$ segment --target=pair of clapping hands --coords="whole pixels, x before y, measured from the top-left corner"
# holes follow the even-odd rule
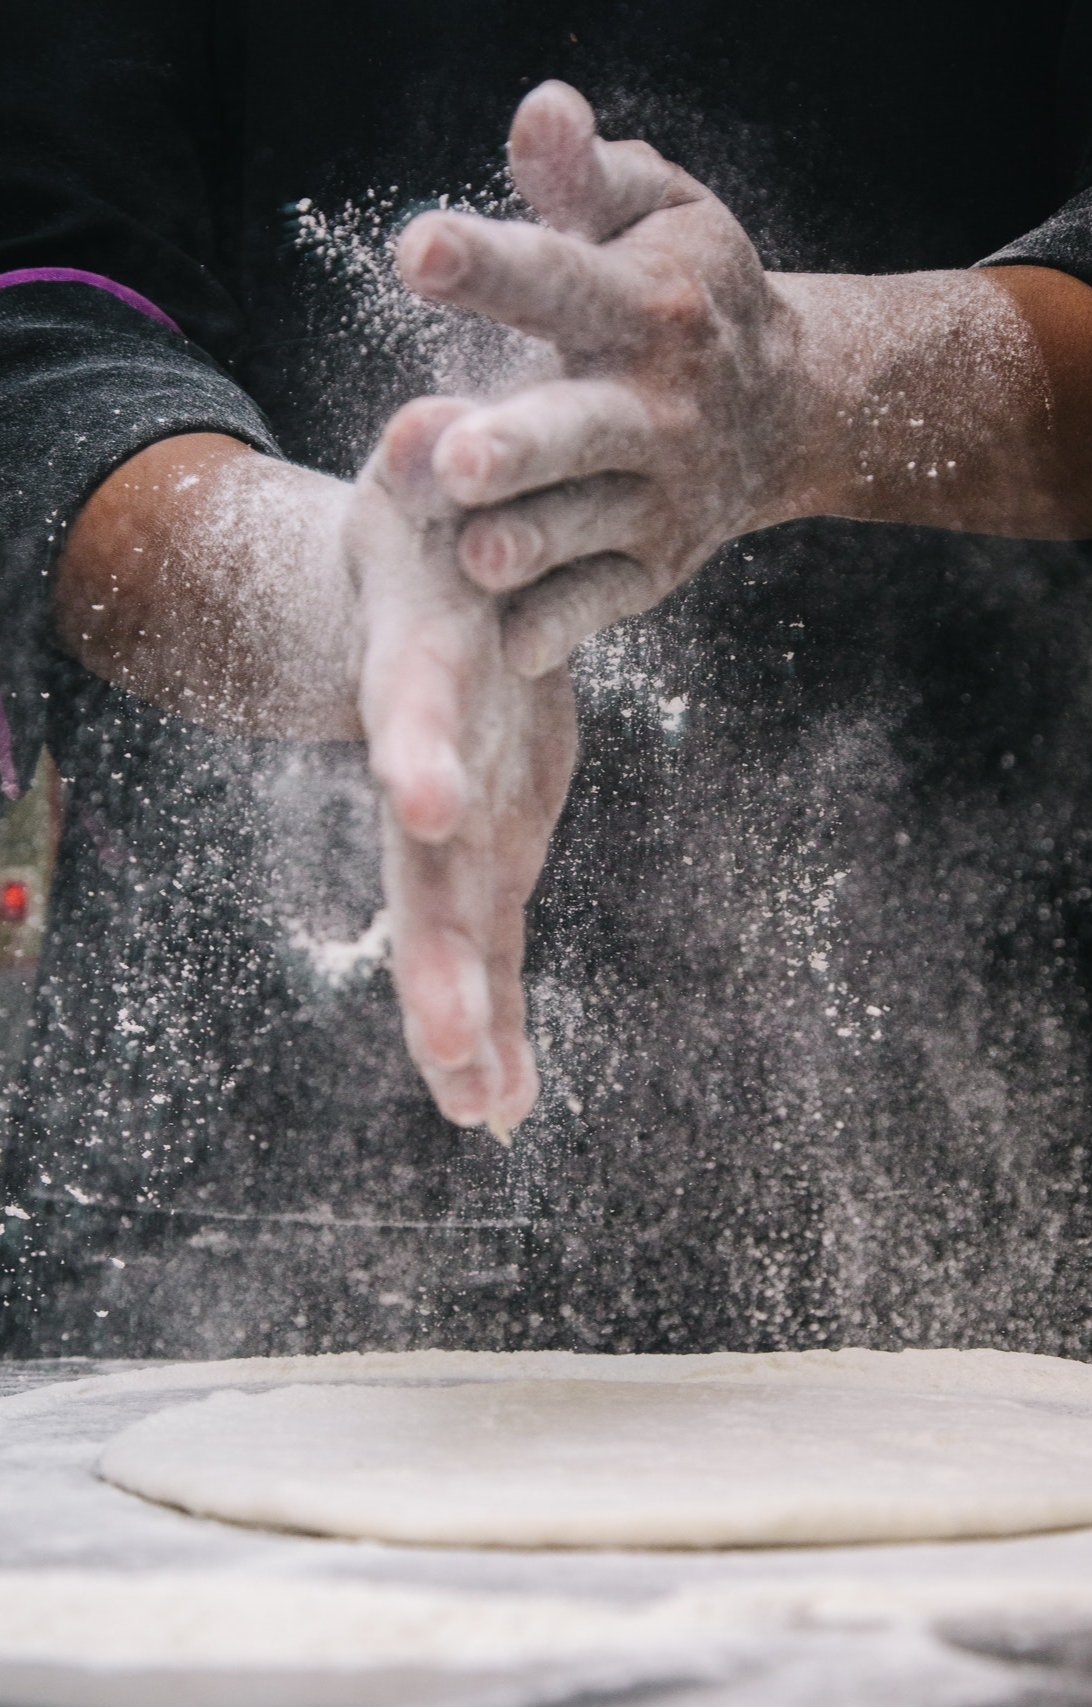
[[[700,565],[723,540],[777,515],[784,404],[793,351],[792,321],[739,225],[711,193],[640,142],[603,143],[583,97],[556,82],[529,93],[515,117],[509,142],[512,177],[542,224],[437,212],[417,217],[401,238],[398,263],[407,286],[428,299],[470,310],[548,343],[555,355],[550,377],[494,402],[424,397],[397,413],[357,483],[348,516],[350,554],[360,570],[363,619],[362,715],[385,804],[384,881],[392,926],[393,968],[410,1051],[442,1112],[463,1126],[487,1122],[502,1137],[529,1112],[538,1091],[520,981],[524,911],[567,789],[576,746],[573,701],[565,660],[576,643],[602,627],[652,606]]]

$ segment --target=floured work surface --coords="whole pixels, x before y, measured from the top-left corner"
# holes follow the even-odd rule
[[[1092,1628],[1092,1528],[1000,1539],[879,1545],[702,1550],[433,1548],[331,1538],[205,1520],[122,1492],[94,1472],[103,1447],[135,1421],[215,1393],[373,1386],[425,1390],[450,1382],[591,1378],[630,1383],[762,1370],[765,1360],[442,1354],[423,1353],[176,1365],[61,1382],[0,1399],[0,1704],[4,1707],[314,1707],[540,1707],[583,1692],[664,1685],[655,1707],[763,1707],[984,1707],[1020,1700],[1040,1681],[1036,1667],[993,1657],[989,1644],[1019,1628],[1022,1653],[1067,1652]],[[1047,1408],[1092,1422],[1088,1369],[1079,1365],[990,1355],[961,1360],[968,1394],[1003,1398],[1014,1383]],[[924,1366],[911,1355],[882,1359],[886,1390],[918,1391]],[[840,1371],[822,1354],[807,1365],[815,1387]],[[967,1627],[988,1643],[985,1653],[957,1645]]]
[[[1092,1368],[988,1352],[885,1353],[847,1351],[628,1360],[628,1379],[613,1379],[609,1359],[588,1359],[588,1374],[559,1375],[550,1354],[524,1354],[510,1379],[451,1379],[442,1354],[417,1364],[415,1386],[369,1383],[283,1386],[261,1394],[229,1391],[154,1413],[106,1445],[99,1472],[123,1488],[201,1515],[306,1532],[416,1544],[465,1546],[698,1548],[913,1540],[1015,1534],[1092,1524]]]

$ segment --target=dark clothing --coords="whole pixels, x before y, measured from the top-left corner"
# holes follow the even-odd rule
[[[1056,5],[926,4],[892,24],[874,4],[684,0],[645,5],[549,0],[518,16],[497,0],[228,3],[49,0],[4,8],[0,89],[0,272],[63,267],[104,275],[149,299],[181,332],[91,283],[23,282],[0,289],[0,690],[22,783],[44,732],[66,780],[66,815],[33,1037],[5,1153],[3,1259],[8,1353],[215,1354],[424,1342],[654,1349],[973,1342],[1087,1354],[1092,1347],[1086,1152],[1092,1080],[1088,903],[1092,896],[1092,579],[1087,550],[831,522],[793,525],[735,545],[651,618],[601,637],[579,655],[583,762],[534,907],[528,984],[546,1091],[511,1156],[440,1121],[404,1057],[389,980],[364,957],[342,978],[322,944],[358,940],[380,905],[374,798],[356,748],[231,741],[183,724],[91,677],[48,646],[47,574],[66,525],[108,470],[158,437],[207,429],[346,475],[394,406],[423,388],[475,381],[497,348],[485,331],[408,304],[393,291],[383,239],[409,211],[444,192],[502,201],[501,144],[512,105],[540,77],[565,76],[592,96],[613,134],[643,133],[728,198],[771,265],[873,271],[1032,259],[1092,279],[1092,215],[1087,194],[1054,215],[1087,160],[1092,105],[1072,74],[1059,120],[1056,66],[1077,61],[1085,14]]]

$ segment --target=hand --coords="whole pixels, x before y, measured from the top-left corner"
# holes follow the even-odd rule
[[[418,294],[482,314],[554,345],[562,376],[462,413],[438,436],[432,463],[439,489],[471,513],[458,536],[459,561],[478,587],[510,595],[504,620],[506,654],[517,672],[531,679],[557,668],[580,638],[656,602],[694,571],[725,538],[783,517],[793,435],[796,314],[770,282],[741,226],[709,191],[640,142],[605,143],[595,136],[592,111],[575,89],[553,82],[528,95],[513,122],[509,157],[516,184],[548,225],[493,221],[457,213],[426,213],[407,227],[398,252],[403,278]]]
[[[356,485],[343,536],[361,588],[361,716],[370,745],[370,765],[384,792],[384,885],[392,923],[393,975],[402,1006],[407,1046],[444,1115],[464,1126],[487,1122],[501,1139],[530,1109],[537,1094],[537,1072],[524,1032],[525,1009],[520,981],[524,906],[536,879],[570,778],[575,748],[575,724],[569,679],[558,669],[529,684],[515,675],[503,658],[500,605],[462,575],[456,557],[457,513],[431,472],[436,442],[470,407],[452,399],[421,399],[396,414]]]

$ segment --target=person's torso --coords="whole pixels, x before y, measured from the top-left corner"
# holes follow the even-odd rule
[[[1085,1347],[1083,1152],[1090,1100],[1087,903],[1092,893],[1092,585],[1083,548],[1009,544],[832,522],[800,524],[734,545],[661,611],[602,636],[578,654],[583,761],[533,909],[528,989],[545,1094],[507,1162],[483,1135],[456,1136],[432,1114],[401,1049],[392,991],[361,945],[380,905],[373,802],[362,754],[235,746],[138,714],[104,691],[57,734],[73,778],[68,860],[30,1090],[49,1184],[25,1180],[43,1202],[103,1201],[111,1230],[87,1235],[103,1255],[96,1346],[299,1348],[444,1336],[459,1342],[658,1349],[834,1343],[1005,1343],[1058,1351]],[[491,382],[498,341],[414,306],[394,284],[387,239],[410,209],[443,194],[504,212],[503,129],[521,92],[544,75],[568,77],[593,97],[609,134],[644,134],[724,193],[773,265],[862,269],[963,266],[1046,215],[1066,191],[1053,129],[1060,14],[946,5],[887,18],[873,5],[545,5],[528,14],[503,5],[315,4],[216,10],[227,157],[219,213],[226,270],[248,325],[239,367],[293,455],[351,473],[389,409],[421,388]],[[140,1274],[151,1326],[134,1330]]]

